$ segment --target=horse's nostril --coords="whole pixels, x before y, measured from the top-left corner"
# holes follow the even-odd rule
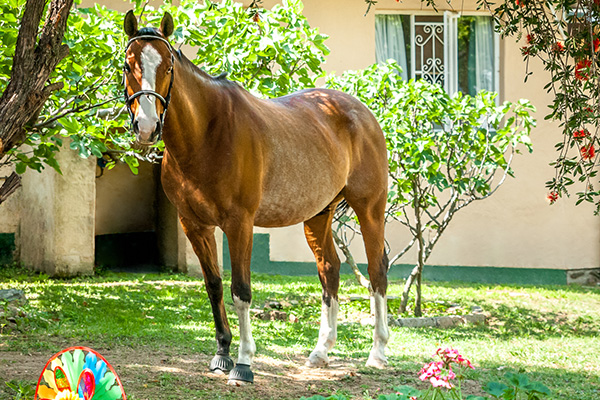
[[[139,133],[139,123],[136,119],[133,123],[133,126],[132,127],[135,134]]]
[[[162,124],[161,126],[160,122],[157,122],[155,131],[154,132],[153,137],[155,141],[160,140],[162,132]]]

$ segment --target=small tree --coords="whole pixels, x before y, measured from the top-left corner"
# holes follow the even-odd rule
[[[518,40],[525,39],[521,50],[526,66],[533,57],[541,61],[550,78],[545,89],[554,96],[546,119],[559,121],[563,139],[556,144],[557,158],[551,164],[555,169],[555,177],[545,183],[549,190],[548,198],[551,204],[563,195],[569,195],[572,188],[576,188],[577,204],[588,202],[596,205],[595,214],[600,214],[600,190],[597,186],[597,175],[600,159],[600,0],[506,0],[498,2],[487,0],[477,0],[478,8],[489,9],[503,37],[513,36]],[[421,0],[426,6],[436,7],[436,0]],[[364,0],[368,11],[378,0]],[[527,72],[525,81],[533,72]]]
[[[415,315],[421,316],[421,281],[423,268],[433,249],[457,212],[473,202],[493,195],[512,172],[511,167],[513,156],[521,146],[531,151],[529,134],[536,121],[529,114],[535,110],[527,100],[499,105],[495,103],[496,94],[482,91],[474,97],[458,93],[451,97],[438,85],[431,84],[423,80],[405,82],[397,75],[398,65],[391,63],[383,66],[374,65],[362,71],[350,72],[329,80],[329,85],[357,96],[375,113],[386,136],[388,146],[391,184],[388,199],[387,222],[396,221],[407,227],[413,237],[408,244],[390,258],[389,268],[417,243],[417,263],[406,282],[400,312],[405,311],[411,286],[416,283]],[[351,264],[353,259],[347,246],[357,220],[346,216],[338,216],[338,226],[335,239]],[[364,282],[354,262],[353,267],[360,281]]]

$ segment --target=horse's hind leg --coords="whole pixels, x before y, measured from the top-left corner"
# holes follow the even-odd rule
[[[181,222],[186,236],[189,238],[194,250],[200,261],[206,288],[211,305],[215,324],[217,347],[217,352],[210,364],[210,370],[213,371],[229,372],[233,367],[233,361],[230,356],[230,346],[232,337],[228,322],[223,299],[223,286],[217,259],[217,249],[214,234],[214,227],[206,227],[197,225],[188,220],[181,218]]]
[[[336,203],[330,205],[321,213],[304,223],[305,235],[309,245],[315,256],[317,264],[319,277],[322,285],[322,308],[319,335],[317,345],[310,355],[306,365],[313,367],[326,366],[329,361],[327,353],[333,348],[337,335],[337,316],[339,308],[338,301],[339,276],[340,264],[332,237],[331,225]]]
[[[387,191],[383,188],[378,194],[377,187],[372,181],[372,186],[369,194],[365,196],[361,195],[370,191],[357,190],[349,186],[344,191],[345,199],[355,212],[359,220],[361,231],[363,236],[368,263],[368,272],[371,284],[371,312],[374,316],[375,320],[373,339],[373,346],[366,366],[381,368],[388,364],[385,355],[385,349],[389,336],[387,316],[387,300],[386,296],[387,286],[387,275],[388,261],[384,246],[385,244],[384,232],[385,218],[384,214],[385,210]],[[359,190],[365,186],[357,185]]]

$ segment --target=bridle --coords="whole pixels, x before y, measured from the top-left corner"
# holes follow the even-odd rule
[[[164,123],[164,119],[171,99],[171,95],[174,79],[174,55],[172,46],[167,40],[159,36],[149,35],[141,35],[132,38],[128,41],[125,49],[125,53],[133,42],[139,40],[159,40],[163,42],[168,46],[171,56],[171,77],[167,95],[164,97],[154,90],[141,90],[129,96],[127,91],[127,87],[124,88],[124,95],[126,108],[130,117],[132,127],[133,128],[135,116],[131,108],[132,102],[137,98],[144,95],[152,95],[162,103],[163,109],[159,117],[159,121],[160,121],[157,141],[161,140]],[[126,68],[124,64],[123,69],[123,84],[125,85]]]

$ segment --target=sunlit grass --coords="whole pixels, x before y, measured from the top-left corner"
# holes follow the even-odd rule
[[[483,383],[499,377],[508,370],[526,373],[550,387],[557,398],[571,400],[600,398],[600,289],[565,286],[530,287],[426,282],[423,294],[431,313],[441,312],[449,304],[456,304],[467,310],[472,306],[481,306],[489,315],[488,324],[483,326],[463,326],[445,330],[433,328],[413,329],[392,327],[388,351],[391,369],[416,374],[423,363],[431,361],[431,356],[439,346],[453,346],[478,367],[468,377]],[[0,351],[15,350],[25,353],[32,351],[54,352],[73,344],[101,346],[126,346],[132,348],[159,349],[211,355],[216,350],[213,320],[203,281],[179,274],[106,274],[100,277],[55,280],[14,268],[0,269],[0,288],[15,288],[24,290],[29,301],[25,307],[28,317],[23,331],[2,335],[0,343]],[[253,275],[253,308],[261,308],[269,301],[281,301],[284,311],[296,315],[300,322],[252,320],[258,354],[274,359],[286,360],[287,356],[307,356],[316,342],[320,312],[321,287],[317,277],[290,277]],[[361,364],[366,360],[372,341],[372,328],[360,325],[360,317],[368,316],[369,308],[366,290],[358,286],[350,276],[343,276],[340,291],[340,322],[336,347],[331,353],[333,357],[357,359]],[[225,274],[226,306],[234,336],[233,352],[237,352],[237,320],[229,294],[230,276]],[[403,282],[393,281],[389,287],[389,296],[400,296]],[[390,316],[396,314],[398,302],[394,300],[389,303]],[[349,301],[351,296],[366,296],[363,301]],[[398,382],[391,379],[387,391]]]

